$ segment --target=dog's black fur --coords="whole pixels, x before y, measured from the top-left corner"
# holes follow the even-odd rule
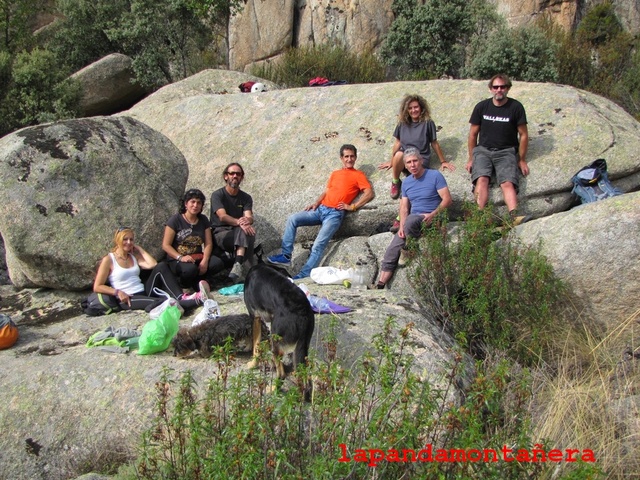
[[[175,356],[186,358],[195,356],[196,352],[202,357],[207,358],[211,355],[211,347],[223,345],[230,336],[233,340],[236,351],[241,352],[253,351],[253,318],[245,313],[218,317],[214,320],[207,320],[194,327],[184,327],[180,329],[172,341]],[[269,331],[266,325],[262,321],[261,326],[261,334],[268,338]]]
[[[266,264],[259,264],[251,268],[246,277],[244,287],[244,299],[249,314],[254,320],[253,335],[254,357],[257,353],[258,345],[261,339],[261,333],[257,325],[260,320],[271,324],[271,346],[278,377],[283,379],[286,375],[280,358],[285,354],[293,350],[293,365],[294,371],[299,363],[306,363],[309,347],[315,324],[314,313],[304,292],[277,269]],[[273,341],[273,334],[280,337],[278,341]]]

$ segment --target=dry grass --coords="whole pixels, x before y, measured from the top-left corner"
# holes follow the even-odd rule
[[[534,422],[533,439],[543,439],[548,447],[559,448],[589,449],[593,451],[600,467],[609,479],[640,478],[640,459],[637,454],[640,443],[640,349],[638,345],[640,308],[618,326],[597,339],[585,326],[580,332],[574,329],[568,332],[554,368],[548,365],[538,370],[534,386],[532,409]],[[559,478],[567,464],[561,464],[548,478]]]

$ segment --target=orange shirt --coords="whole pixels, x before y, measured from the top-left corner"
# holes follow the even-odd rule
[[[340,202],[350,204],[362,190],[372,188],[364,172],[354,169],[348,169],[344,168],[342,169],[333,171],[330,176],[327,186],[326,193],[321,203],[327,207],[336,208]]]

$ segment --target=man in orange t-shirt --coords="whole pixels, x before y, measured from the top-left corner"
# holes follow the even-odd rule
[[[267,262],[276,265],[290,267],[297,228],[303,226],[322,225],[312,247],[310,256],[301,270],[293,279],[298,279],[308,277],[312,269],[319,265],[324,251],[328,243],[339,228],[347,211],[356,211],[374,198],[373,190],[364,173],[354,168],[357,157],[357,150],[355,146],[346,143],[340,149],[340,156],[343,167],[332,172],[325,190],[314,204],[307,206],[304,211],[292,215],[287,219],[281,247],[281,254],[268,257]],[[363,193],[356,201],[352,203],[360,193]]]

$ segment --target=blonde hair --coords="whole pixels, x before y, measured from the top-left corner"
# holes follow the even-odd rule
[[[114,246],[111,252],[116,252],[118,248],[123,245],[124,238],[127,234],[131,234],[135,239],[135,234],[131,228],[127,227],[120,227],[115,231],[114,238],[113,243],[114,241]]]
[[[415,101],[419,103],[421,109],[421,113],[419,119],[420,122],[425,122],[430,120],[430,108],[426,100],[422,96],[413,94],[415,95],[406,95],[402,100],[398,117],[398,122],[408,125],[412,124],[412,119],[409,113],[409,104]]]

